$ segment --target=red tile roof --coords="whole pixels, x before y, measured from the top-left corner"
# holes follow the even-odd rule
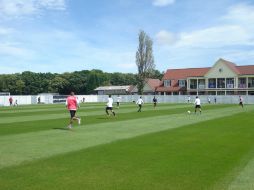
[[[206,68],[195,68],[179,69],[168,69],[165,74],[164,73],[163,80],[164,80],[171,79],[169,80],[176,79],[185,79],[189,77],[201,77],[203,76],[209,71],[210,67]]]
[[[240,72],[241,75],[254,75],[254,65],[247,65],[245,66],[237,66],[237,68]]]
[[[153,91],[159,86],[160,86],[161,82],[159,79],[147,79],[147,81],[146,81],[149,86],[150,86]]]
[[[178,86],[174,86],[166,87],[160,86],[162,87],[159,87],[155,90],[158,92],[175,92],[182,91],[186,90],[186,88],[182,88]]]

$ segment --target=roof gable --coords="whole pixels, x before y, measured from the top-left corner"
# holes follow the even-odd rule
[[[231,62],[227,61],[223,59],[219,59],[213,66],[205,75],[205,77],[210,78],[217,78],[221,76],[222,77],[234,77],[240,74],[240,72],[235,64]]]

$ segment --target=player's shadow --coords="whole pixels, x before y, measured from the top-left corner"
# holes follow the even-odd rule
[[[98,117],[95,119],[103,120],[107,120],[113,118],[115,118],[115,116],[112,116],[108,117]]]
[[[64,127],[56,127],[51,129],[58,130],[70,130],[68,128]]]

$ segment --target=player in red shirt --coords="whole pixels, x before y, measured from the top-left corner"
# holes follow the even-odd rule
[[[10,96],[9,101],[10,106],[12,106],[13,102],[13,98],[11,97]]]
[[[66,106],[70,113],[71,119],[70,117],[70,122],[68,126],[69,129],[73,128],[72,127],[73,120],[77,120],[79,125],[81,122],[81,118],[76,116],[76,114],[75,116],[77,110],[79,106],[77,99],[74,95],[74,92],[72,92],[71,92],[69,97],[68,95],[66,102]]]

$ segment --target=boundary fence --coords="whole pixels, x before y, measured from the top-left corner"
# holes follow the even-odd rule
[[[29,96],[0,96],[0,106],[9,106],[9,98],[12,97],[13,103],[17,100],[18,105],[23,105],[38,104],[38,99],[40,96],[40,103],[45,104],[61,103],[65,103],[67,96],[65,95],[55,95],[45,94],[47,95]],[[200,95],[201,103],[204,104],[208,103],[209,97],[211,104],[235,104],[239,103],[239,96],[231,95],[227,96],[223,95],[214,96],[204,95]],[[189,96],[183,95],[155,95],[159,103],[188,103]],[[106,95],[77,95],[78,102],[107,102],[108,96]],[[120,102],[124,103],[125,102],[135,102],[141,95],[121,95]],[[254,104],[254,96],[246,95],[247,96],[242,96],[244,104]],[[153,95],[144,95],[142,97],[145,103],[152,103]],[[194,102],[196,96],[190,96],[190,103]],[[116,103],[117,98],[116,94],[111,96]]]

